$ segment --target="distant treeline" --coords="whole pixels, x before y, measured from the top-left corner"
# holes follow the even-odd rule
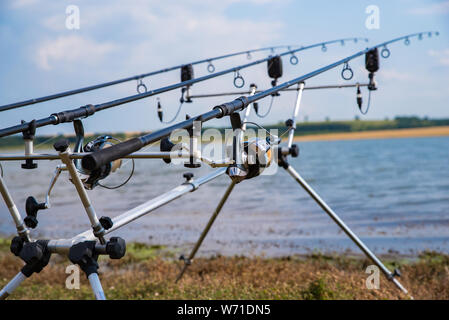
[[[304,135],[328,133],[347,132],[358,132],[363,131],[384,130],[401,129],[410,128],[429,127],[438,126],[449,126],[449,119],[433,119],[414,117],[396,117],[392,120],[367,120],[335,121],[311,122],[304,122],[298,123],[295,131],[295,135]],[[286,128],[284,122],[277,125],[265,126],[268,129],[276,128],[282,130]]]
[[[435,119],[421,118],[413,116],[411,117],[399,116],[391,120],[359,120],[359,119],[344,121],[301,122],[297,124],[295,135],[307,135],[327,133],[352,132],[379,130],[385,130],[409,128],[429,127],[438,126],[449,126],[449,119]],[[46,145],[51,145],[60,138],[66,137],[73,144],[76,137],[59,135],[54,137],[44,136],[36,136],[35,141],[35,145],[43,144]],[[20,135],[15,136],[0,138],[0,147],[14,147],[23,145],[23,141]],[[140,135],[139,133],[128,134],[120,132],[118,133],[113,133],[113,137],[123,140]],[[267,129],[278,129],[281,133],[286,127],[284,123],[280,123],[275,125],[269,125],[263,126]],[[86,138],[86,141],[100,135],[99,133]],[[222,132],[226,128],[217,128]]]

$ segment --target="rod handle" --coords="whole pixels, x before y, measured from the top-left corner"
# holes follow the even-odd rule
[[[84,156],[81,163],[83,168],[91,171],[99,168],[104,165],[128,155],[141,149],[144,145],[141,139],[137,138],[133,138],[124,142],[119,143]]]

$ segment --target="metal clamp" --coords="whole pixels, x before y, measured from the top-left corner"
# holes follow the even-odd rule
[[[406,39],[405,37],[404,44],[408,46],[409,44],[410,46],[410,41],[408,37]]]
[[[322,52],[326,52],[327,50],[327,48],[325,44],[323,43],[321,48]]]

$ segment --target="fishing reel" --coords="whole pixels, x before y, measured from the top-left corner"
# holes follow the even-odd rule
[[[134,171],[134,160],[132,160],[132,169],[130,175],[124,182],[112,187],[101,184],[100,181],[106,178],[111,174],[117,172],[122,166],[122,159],[115,160],[102,166],[97,169],[89,171],[83,168],[81,164],[81,159],[75,159],[74,164],[81,176],[81,180],[83,183],[85,189],[91,190],[97,186],[103,187],[107,189],[116,189],[124,185],[129,181]],[[76,141],[74,149],[74,153],[91,152],[95,152],[112,146],[122,141],[109,135],[103,135],[98,137],[87,143],[83,147],[84,139],[84,129],[81,120],[75,120],[74,125],[76,136]]]
[[[238,113],[233,113],[230,117],[233,130],[234,130],[232,148],[226,148],[227,157],[232,158],[234,163],[229,166],[226,172],[231,179],[235,182],[238,183],[246,179],[250,179],[260,175],[266,168],[270,166],[273,161],[273,154],[274,156],[273,146],[280,143],[281,139],[274,135],[270,135],[265,138],[254,137],[242,142],[245,133],[241,131],[242,123]]]
[[[235,182],[238,183],[246,179],[250,179],[259,176],[266,168],[270,166],[273,161],[273,157],[274,153],[272,145],[280,142],[279,138],[275,136],[270,136],[265,139],[261,138],[251,138],[241,144],[242,149],[239,155],[235,154],[237,150],[235,150],[237,146],[234,143],[233,150],[235,163],[229,166],[226,172],[229,177]]]

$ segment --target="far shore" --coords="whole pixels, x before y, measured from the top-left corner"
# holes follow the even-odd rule
[[[347,140],[379,139],[398,138],[425,137],[449,136],[449,126],[434,126],[436,127],[413,128],[405,129],[383,130],[353,132],[331,133],[311,135],[297,136],[294,137],[294,141],[324,141]]]

